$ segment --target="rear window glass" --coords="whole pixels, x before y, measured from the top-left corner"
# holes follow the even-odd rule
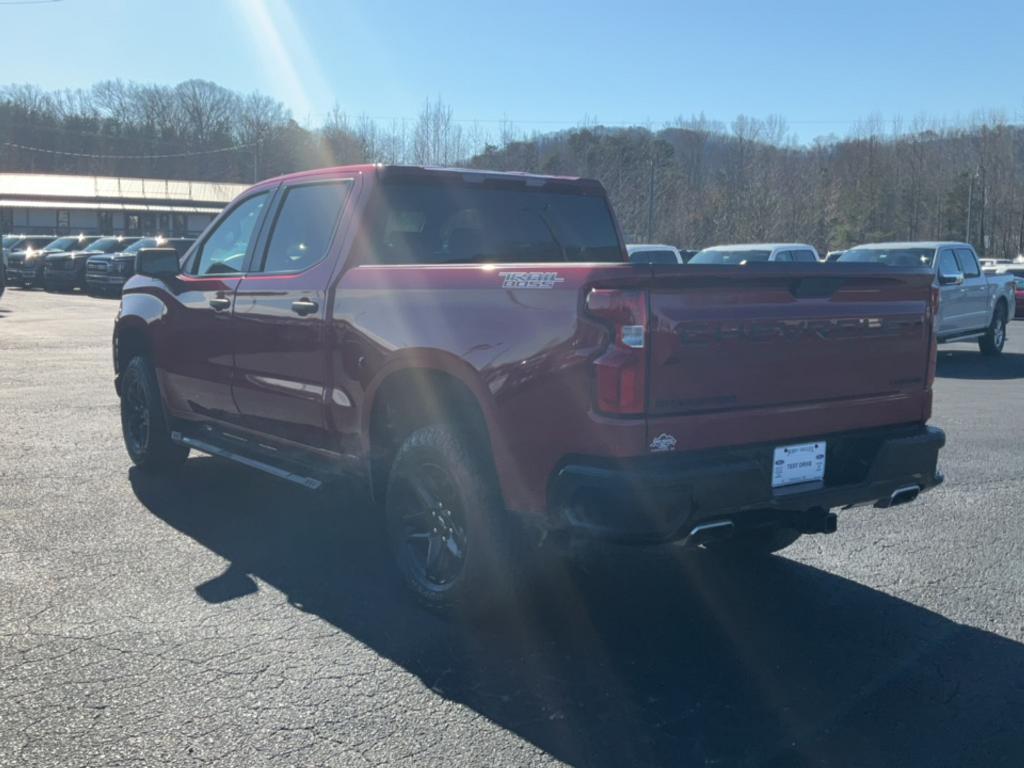
[[[845,251],[837,260],[841,263],[874,263],[889,266],[899,267],[932,266],[935,252],[934,248],[898,248],[894,249],[878,248],[858,248]]]
[[[368,236],[361,259],[363,263],[390,264],[416,264],[582,262],[622,262],[622,247],[605,197],[516,186],[511,188],[474,182],[382,182],[367,217]]]
[[[763,249],[737,250],[726,250],[706,249],[699,252],[690,260],[689,264],[703,264],[736,265],[758,262],[768,262],[772,251]]]
[[[657,264],[678,264],[679,260],[673,251],[665,250],[644,250],[632,253],[629,257],[630,262],[634,263]]]

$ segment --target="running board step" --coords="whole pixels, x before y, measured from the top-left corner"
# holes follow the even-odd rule
[[[280,479],[286,480],[311,490],[317,490],[323,485],[320,480],[295,473],[237,453],[216,445],[188,436],[176,431],[172,431],[171,438],[173,442],[214,456],[226,459],[263,472]]]

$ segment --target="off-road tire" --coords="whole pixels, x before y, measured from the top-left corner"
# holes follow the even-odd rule
[[[158,381],[151,361],[146,356],[135,356],[126,366],[121,379],[121,419],[123,436],[126,449],[133,463],[141,469],[157,472],[169,471],[181,465],[188,455],[190,449],[172,442],[162,404]]]
[[[504,509],[488,450],[478,445],[479,440],[449,426],[426,426],[411,433],[400,446],[390,472],[384,505],[388,542],[403,581],[420,602],[432,609],[449,613],[464,610],[476,613],[485,606],[499,606],[514,596],[527,560],[524,532]],[[444,558],[454,576],[444,583],[428,574],[431,536],[447,536],[435,558]],[[461,553],[461,564],[456,553]]]
[[[990,356],[1001,355],[1006,339],[1007,312],[1005,305],[1001,302],[996,306],[991,323],[985,334],[979,340],[979,346],[982,354]]]

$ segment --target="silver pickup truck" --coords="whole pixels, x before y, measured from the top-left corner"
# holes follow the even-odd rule
[[[838,262],[864,262],[897,266],[928,266],[933,270],[940,295],[938,342],[964,341],[977,338],[982,354],[999,355],[1005,345],[1007,324],[1015,315],[1015,299],[1013,276],[986,274],[981,270],[978,258],[972,246],[961,242],[890,242],[859,245],[844,252]]]

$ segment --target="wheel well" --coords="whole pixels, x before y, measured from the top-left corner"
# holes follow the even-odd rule
[[[485,418],[476,397],[467,385],[454,376],[440,371],[419,369],[407,369],[390,375],[381,385],[375,397],[370,417],[370,456],[371,488],[375,499],[383,500],[391,465],[398,450],[408,435],[425,426],[443,424],[454,426],[490,458],[490,440]]]
[[[126,327],[119,330],[116,337],[115,356],[116,373],[119,377],[133,357],[141,355],[145,356],[149,354],[150,350],[148,338],[142,329],[131,327]]]
[[[997,299],[996,310],[1002,307],[1004,314],[1004,316],[1008,315],[1008,304],[1007,300],[1005,296],[1001,296]]]

